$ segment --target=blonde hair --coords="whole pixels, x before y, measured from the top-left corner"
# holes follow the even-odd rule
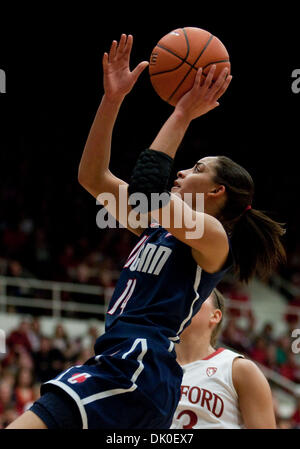
[[[213,304],[215,308],[220,310],[222,312],[222,316],[220,322],[216,324],[212,332],[210,342],[211,346],[214,347],[216,346],[218,337],[221,331],[222,325],[225,309],[225,301],[224,297],[220,292],[219,290],[215,288],[212,293],[213,300]]]

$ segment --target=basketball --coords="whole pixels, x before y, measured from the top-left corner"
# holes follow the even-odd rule
[[[224,68],[228,67],[230,74],[230,63],[228,51],[222,42],[215,36],[206,30],[194,27],[177,28],[161,38],[154,48],[151,54],[149,68],[150,79],[153,87],[159,96],[165,101],[174,106],[183,95],[192,88],[198,68],[203,67],[202,77],[206,76],[211,66],[215,63],[216,67],[213,80],[215,80]]]

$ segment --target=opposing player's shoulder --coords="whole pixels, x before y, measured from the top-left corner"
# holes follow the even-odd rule
[[[257,370],[258,368],[256,364],[252,361],[243,357],[240,357],[237,353],[236,356],[233,361],[233,372],[238,373],[244,374],[251,373]]]
[[[233,383],[237,391],[241,389],[247,388],[251,388],[252,385],[256,385],[258,387],[260,385],[263,387],[267,382],[265,377],[260,368],[252,361],[245,358],[237,357],[233,360],[232,373],[232,377]]]

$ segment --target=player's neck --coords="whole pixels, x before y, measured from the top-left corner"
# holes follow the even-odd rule
[[[185,365],[192,362],[203,359],[211,354],[216,351],[210,344],[210,339],[201,338],[201,341],[199,341],[199,336],[196,341],[191,341],[190,337],[182,339],[179,345],[176,345],[177,360],[180,365]]]

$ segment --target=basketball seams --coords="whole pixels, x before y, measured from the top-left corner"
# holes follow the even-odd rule
[[[188,62],[187,61],[190,51],[190,47],[188,39],[186,32],[183,27],[182,32],[183,30],[183,35],[184,35],[187,47],[187,51],[185,57],[183,58],[177,54],[172,50],[158,43],[156,46],[157,47],[171,54],[181,60],[181,63],[177,66],[169,70],[166,70],[159,72],[154,73],[150,75],[151,77],[165,73],[168,73],[176,70],[179,68],[185,63],[192,67],[192,65]]]
[[[187,47],[187,52],[185,60],[186,59],[187,59],[189,55],[190,51],[190,46],[187,34],[185,28],[182,28],[182,29],[185,39]]]
[[[190,68],[196,71],[198,71],[198,68],[193,65],[187,61],[183,59],[174,53],[174,56],[178,56],[178,58],[182,60],[182,63],[175,67],[175,68],[168,70],[166,70],[152,74],[150,74],[150,77],[153,77],[157,75],[161,75],[162,74],[171,72],[176,70],[182,66],[183,64],[187,64]],[[219,60],[213,61],[206,65],[201,68],[204,70],[211,65],[216,64],[227,62],[231,62],[230,61],[229,59],[221,59],[223,60]],[[204,76],[206,76],[205,72],[201,74]],[[159,47],[163,49],[165,48],[161,47]]]
[[[194,67],[195,65],[201,57],[214,37],[214,36],[215,35],[211,34],[207,42],[204,47],[201,51],[199,55],[196,59],[192,66]]]
[[[210,65],[222,63],[226,62],[230,62],[230,60],[228,59],[221,59],[223,60],[219,60],[213,61],[209,63],[202,67],[203,70],[210,66]],[[190,65],[192,69],[196,70],[194,71],[198,71],[198,70],[201,66],[198,67],[198,68],[193,65]],[[205,75],[207,74],[203,73],[201,74],[207,76]],[[187,61],[186,63],[188,64]]]
[[[229,59],[223,59],[221,60],[213,61],[209,63],[202,67],[203,70],[207,68],[209,66],[215,64],[227,62],[230,62]],[[198,70],[197,68],[193,67],[194,68],[197,70]]]
[[[187,77],[188,77],[194,67],[196,70],[197,70],[194,66],[201,57],[207,48],[209,44],[212,40],[214,36],[215,35],[211,34],[208,40],[193,64],[190,69],[183,78],[180,82],[167,101],[170,101],[175,94],[183,83]]]
[[[185,60],[188,55],[183,58],[177,54],[172,50],[168,48],[161,45],[162,44],[157,44],[157,48],[158,47],[170,53],[181,60],[183,62],[185,62]]]
[[[184,63],[186,63],[190,66],[191,66],[186,60],[182,58],[178,55],[172,51],[167,48],[164,47],[160,45],[157,45],[157,47],[161,48],[161,49],[166,51],[170,53],[181,60],[181,63],[177,66],[171,69],[158,72],[151,74],[150,73],[150,78],[151,77],[165,73],[168,73],[176,70],[181,67]]]

